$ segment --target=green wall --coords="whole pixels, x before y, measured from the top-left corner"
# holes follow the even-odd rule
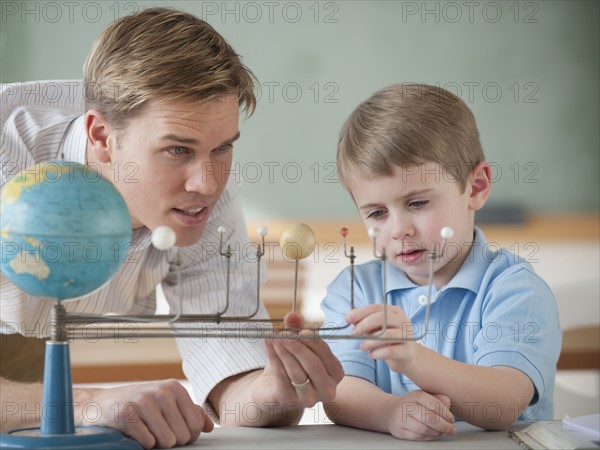
[[[241,124],[242,138],[236,147],[237,175],[245,179],[244,203],[250,219],[291,218],[316,219],[355,217],[354,205],[336,180],[333,163],[339,126],[356,105],[374,91],[389,84],[406,81],[438,84],[461,96],[476,114],[486,156],[495,169],[491,204],[515,203],[535,212],[599,210],[599,54],[599,3],[594,1],[456,1],[262,1],[252,2],[14,1],[1,0],[0,75],[3,82],[80,77],[82,63],[96,34],[109,22],[133,10],[151,5],[172,5],[205,18],[230,41],[262,83],[256,115]]]

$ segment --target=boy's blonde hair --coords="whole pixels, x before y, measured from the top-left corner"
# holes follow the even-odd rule
[[[190,14],[168,8],[148,8],[114,22],[103,31],[96,40],[85,62],[83,70],[86,105],[86,110],[93,108],[99,110],[112,125],[119,129],[124,128],[128,119],[134,116],[149,100],[168,101],[213,101],[232,93],[236,94],[240,105],[245,113],[252,115],[256,106],[254,88],[256,79],[250,70],[241,63],[239,56],[221,35],[207,23]]]
[[[358,106],[344,123],[340,133],[337,152],[338,171],[342,184],[347,188],[350,177],[368,178],[376,176],[391,176],[393,166],[419,165],[428,162],[438,163],[445,176],[459,183],[463,193],[471,171],[484,157],[474,116],[465,103],[458,97],[446,90],[431,85],[406,83],[393,85],[378,91]]]

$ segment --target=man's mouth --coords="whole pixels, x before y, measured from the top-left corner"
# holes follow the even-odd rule
[[[198,208],[183,209],[173,208],[177,211],[186,215],[190,216],[194,216],[198,214],[203,211],[206,207],[196,207]]]

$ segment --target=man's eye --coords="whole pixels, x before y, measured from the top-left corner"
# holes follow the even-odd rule
[[[215,148],[215,151],[219,153],[224,153],[228,151],[232,146],[233,148],[232,144],[223,144]]]
[[[184,147],[171,147],[169,150],[170,153],[177,156],[178,155],[183,155],[188,153],[188,149]]]

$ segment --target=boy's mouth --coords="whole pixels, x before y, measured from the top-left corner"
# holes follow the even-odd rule
[[[398,253],[398,257],[400,258],[403,263],[412,264],[424,261],[426,252],[424,249],[413,249],[407,250]]]

